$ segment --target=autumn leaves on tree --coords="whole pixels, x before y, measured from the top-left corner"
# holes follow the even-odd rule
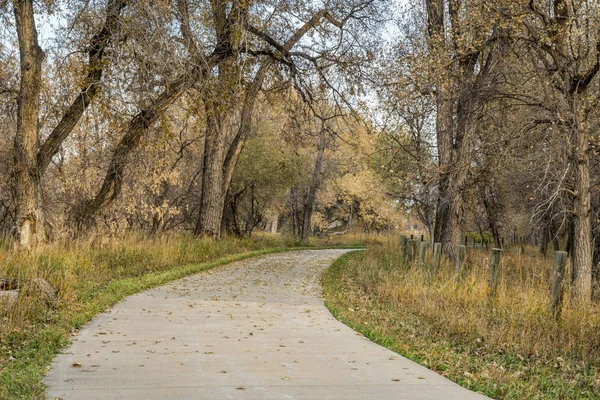
[[[47,137],[40,129],[40,91],[42,86],[44,53],[39,45],[33,0],[13,1],[14,21],[18,35],[21,71],[14,153],[16,232],[19,246],[29,248],[46,239],[44,211],[42,188],[45,170],[103,87],[103,71],[110,68],[114,80],[121,63],[136,62],[133,75],[155,76],[157,82],[146,90],[124,93],[134,104],[127,113],[131,117],[119,118],[111,125],[122,134],[107,158],[103,182],[91,196],[77,200],[69,214],[74,231],[79,233],[92,227],[99,212],[109,207],[121,193],[128,165],[150,129],[174,103],[184,100],[196,109],[194,118],[203,121],[203,154],[199,172],[201,188],[194,233],[219,238],[225,200],[240,153],[251,130],[256,99],[268,77],[276,84],[295,86],[305,98],[314,97],[309,93],[314,77],[326,80],[325,63],[353,62],[335,59],[343,52],[356,58],[352,43],[331,45],[333,39],[345,35],[351,20],[365,18],[373,1],[342,2],[314,10],[311,4],[256,4],[246,1],[214,1],[197,3],[183,0],[154,5],[149,2],[108,1],[94,10],[81,9],[82,15],[66,22],[73,28],[84,30],[78,18],[104,16],[104,22],[93,35],[80,34],[78,45],[89,53],[89,60],[80,73],[65,77],[73,86],[82,81],[73,101],[53,111],[64,115]],[[142,25],[144,19],[151,19],[158,25],[152,41],[147,41]],[[177,59],[152,59],[153,47],[170,47],[165,53]],[[302,39],[309,33],[330,43]],[[49,3],[45,6],[50,10],[61,5]],[[287,18],[296,18],[296,23],[285,22]],[[294,50],[302,40],[302,48]],[[131,18],[140,18],[139,25]]]
[[[0,185],[0,229],[23,249],[56,238],[132,229],[156,233],[179,228],[216,239],[225,233],[250,234],[258,228],[290,232],[303,239],[321,230],[360,228],[371,232],[406,228],[408,221],[419,220],[433,241],[442,243],[445,255],[452,256],[465,230],[493,237],[497,245],[517,232],[546,251],[550,243],[571,253],[574,286],[579,300],[591,299],[600,255],[600,199],[598,188],[600,33],[600,4],[591,0],[431,0],[409,5],[379,0],[289,1],[196,0],[146,1],[111,0],[86,2],[16,0],[0,2],[0,12],[6,27],[0,33],[0,118],[2,122]]]

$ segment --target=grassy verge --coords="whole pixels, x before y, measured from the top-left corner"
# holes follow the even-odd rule
[[[301,249],[307,245],[290,239],[268,236],[246,239],[228,238],[217,242],[185,236],[173,236],[154,240],[132,237],[100,244],[88,243],[65,244],[40,250],[34,254],[18,254],[8,251],[0,252],[0,276],[9,276],[22,278],[42,277],[59,289],[59,301],[55,307],[49,307],[32,297],[21,296],[16,306],[0,315],[0,399],[44,399],[43,376],[52,358],[68,341],[69,336],[100,312],[104,311],[125,297],[160,284],[234,261],[266,254]],[[343,246],[350,247],[360,244],[357,240],[343,239],[339,242],[315,241],[309,244],[310,248]]]
[[[401,354],[443,375],[465,387],[497,399],[600,399],[600,319],[594,307],[583,309],[567,306],[559,323],[549,317],[547,309],[548,282],[542,279],[537,286],[530,280],[526,286],[515,283],[529,273],[539,281],[539,265],[549,263],[532,257],[524,262],[508,251],[503,264],[504,278],[498,297],[492,302],[488,301],[485,274],[485,253],[471,255],[470,271],[460,283],[452,280],[452,266],[448,265],[436,277],[403,263],[397,242],[384,245],[370,247],[370,251],[350,253],[335,262],[323,278],[326,305],[337,318],[372,340]]]

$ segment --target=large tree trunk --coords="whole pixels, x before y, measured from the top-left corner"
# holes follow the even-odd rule
[[[462,197],[460,192],[460,188],[452,181],[454,174],[445,174],[440,177],[440,188],[436,215],[435,230],[434,237],[436,242],[442,243],[443,252],[449,257],[454,256],[454,248],[459,241],[460,237],[460,226]]]
[[[593,257],[592,244],[591,213],[590,168],[588,154],[588,138],[584,129],[579,126],[577,94],[575,94],[573,109],[574,113],[573,146],[573,159],[575,167],[575,185],[573,222],[574,228],[573,259],[573,270],[575,295],[578,300],[586,302],[591,300],[592,290],[592,267]]]
[[[462,92],[457,102],[456,123],[454,123],[454,106],[451,94],[442,87],[450,82],[440,82],[436,124],[440,175],[438,193],[438,203],[436,211],[435,234],[435,241],[442,244],[443,252],[451,258],[454,254],[454,250],[460,239],[460,226],[463,218],[462,195],[463,187],[468,175],[468,163],[465,158],[469,151],[468,146],[469,140],[467,136],[469,132],[472,106],[471,101],[472,92],[470,82],[473,76],[468,72],[472,65],[463,66],[465,76],[461,82]]]
[[[225,159],[226,135],[225,128],[223,125],[224,114],[220,111],[222,105],[212,100],[206,100],[205,105],[207,124],[207,129],[205,139],[200,204],[200,210],[194,233],[198,235],[210,237],[217,239],[221,236],[221,225],[225,202],[225,195],[226,191],[223,186],[224,181],[223,170],[223,164]]]
[[[459,211],[461,201],[458,184],[454,182],[453,147],[454,143],[454,101],[452,91],[452,77],[445,66],[436,70],[436,133],[439,169],[438,186],[438,200],[436,211],[434,234],[434,242],[442,243],[444,253],[449,256],[453,255],[455,245],[460,234],[459,227]],[[429,50],[441,59],[446,60],[445,28],[444,23],[444,0],[427,0],[426,4],[428,19]]]
[[[17,204],[16,234],[18,247],[30,249],[38,243],[45,240],[44,217],[42,206],[42,199],[41,178],[37,162],[37,154],[39,147],[39,114],[41,79],[41,66],[44,54],[38,43],[37,32],[35,24],[33,9],[33,0],[15,0],[13,4],[18,37],[20,56],[20,89],[17,101],[18,105],[17,114],[17,130],[14,143],[14,177],[16,186]]]
[[[586,99],[589,86],[600,69],[600,61],[597,56],[600,49],[600,42],[591,45],[596,51],[596,63],[591,68],[584,71],[580,70],[582,63],[579,62],[580,51],[572,50],[579,48],[576,37],[571,28],[572,22],[577,12],[570,2],[563,0],[553,0],[554,15],[554,21],[556,34],[552,35],[553,45],[547,50],[553,58],[558,76],[562,78],[563,95],[568,106],[570,132],[571,161],[574,168],[574,179],[572,229],[572,277],[574,285],[574,296],[578,302],[587,302],[591,300],[592,290],[592,261],[593,257],[592,248],[590,170],[588,151],[588,133],[584,126],[586,117],[584,107],[580,102]]]
[[[439,169],[438,188],[438,201],[436,209],[434,236],[434,241],[441,243],[445,254],[449,256],[453,256],[454,248],[460,236],[459,222],[459,212],[461,203],[460,182],[456,182],[457,174],[456,167],[453,158],[453,100],[448,86],[450,86],[449,76],[441,77],[437,85],[436,102],[437,106],[436,125],[436,131]]]
[[[301,237],[302,241],[308,241],[312,226],[312,216],[316,199],[316,195],[322,181],[322,173],[324,154],[329,139],[328,134],[324,129],[320,134],[319,141],[317,145],[317,153],[314,168],[312,172],[308,191],[306,194],[303,206],[303,220]]]

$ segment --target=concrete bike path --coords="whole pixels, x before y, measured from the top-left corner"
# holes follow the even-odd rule
[[[347,250],[307,250],[273,255],[232,263],[130,297],[96,318],[79,334],[68,349],[56,357],[45,380],[48,399],[311,399],[484,399],[435,373],[370,341],[333,318],[323,303],[320,279],[322,272]]]

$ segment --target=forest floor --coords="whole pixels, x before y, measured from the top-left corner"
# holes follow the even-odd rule
[[[320,277],[334,260],[350,250],[306,250],[272,255],[237,262],[182,279],[130,297],[96,318],[73,339],[73,345],[55,359],[46,380],[48,398],[75,399],[116,398],[139,399],[187,398],[207,398],[279,399],[283,398],[328,399],[481,399],[485,397],[469,391],[419,365],[373,343],[333,318],[324,306]]]
[[[526,248],[524,254],[516,248],[505,249],[502,264],[502,281],[496,298],[490,298],[487,286],[487,264],[489,253],[483,249],[469,249],[465,276],[459,281],[454,280],[454,264],[446,263],[436,275],[407,263],[401,254],[399,240],[393,239],[386,243],[370,246],[369,251],[352,253],[341,258],[326,272],[323,282],[326,305],[337,318],[372,340],[441,374],[465,387],[496,399],[600,399],[600,315],[597,304],[582,308],[569,302],[567,291],[561,320],[555,321],[549,311],[549,301],[552,259],[540,257],[536,248]]]
[[[58,301],[48,306],[33,295],[22,293],[16,305],[7,310],[0,303],[0,399],[44,399],[44,387],[42,380],[54,355],[69,342],[69,338],[76,337],[78,330],[95,316],[132,294],[221,265],[251,257],[306,247],[360,247],[364,242],[363,238],[347,236],[328,240],[314,240],[307,244],[288,238],[270,235],[264,235],[243,239],[227,238],[217,241],[182,235],[149,238],[133,234],[129,237],[106,240],[71,242],[49,246],[30,253],[15,253],[7,247],[0,246],[0,275],[25,280],[38,277],[43,278],[58,290]]]

